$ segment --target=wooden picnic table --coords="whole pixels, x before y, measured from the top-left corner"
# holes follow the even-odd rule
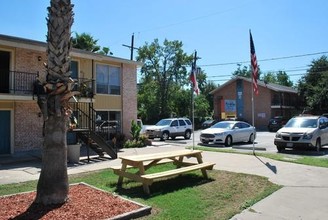
[[[120,156],[122,166],[111,167],[115,174],[119,175],[117,186],[120,187],[122,186],[123,178],[125,177],[133,180],[142,183],[144,191],[148,194],[150,194],[149,186],[152,184],[155,179],[159,179],[176,175],[200,169],[204,177],[208,178],[206,170],[211,170],[216,163],[204,163],[202,159],[202,151],[198,150],[188,150],[187,149],[183,150],[173,151],[157,153],[140,155],[124,156]],[[147,174],[144,172],[151,167],[163,163],[172,163],[176,165],[176,169],[174,169],[157,173]],[[189,158],[196,158],[196,162],[185,161],[183,160]],[[137,168],[137,173],[130,172],[128,168]]]

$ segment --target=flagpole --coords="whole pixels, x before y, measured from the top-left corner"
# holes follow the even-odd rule
[[[251,62],[251,66],[252,70],[251,76],[252,74],[251,81],[252,87],[251,85],[252,92],[251,90],[252,98],[252,125],[255,129],[255,118],[254,95],[255,91],[257,96],[258,92],[257,80],[258,70],[256,58],[255,49],[253,40],[251,32],[251,30],[249,30],[250,40]],[[255,143],[254,145],[255,137],[255,133],[252,141],[253,143],[253,155],[255,155]]]
[[[195,128],[194,111],[194,90],[195,84],[194,86],[192,82],[192,89],[191,87],[192,97],[192,127],[193,139],[193,143],[192,150],[194,150],[195,142]],[[196,68],[197,52],[195,49],[194,55],[194,59],[192,65],[192,74],[195,74]]]
[[[255,127],[254,112],[254,86],[252,82],[251,81],[252,87],[251,86],[252,92],[251,90],[252,97],[252,126]],[[255,138],[255,134],[252,141],[253,147],[252,146],[253,150],[253,155],[255,155],[255,146],[254,142]],[[254,76],[253,75],[252,73],[252,80]]]
[[[191,89],[192,95],[192,127],[193,139],[193,143],[192,150],[194,150],[195,142],[195,136],[194,127],[195,129],[194,124],[194,93],[193,88]]]

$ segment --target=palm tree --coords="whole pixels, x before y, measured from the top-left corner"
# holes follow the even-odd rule
[[[72,38],[72,46],[75,48],[84,50],[97,53],[104,55],[113,55],[113,53],[111,52],[109,47],[102,47],[102,48],[98,45],[97,44],[98,40],[95,40],[94,37],[87,33],[83,33],[81,34],[75,33],[75,37]]]
[[[75,39],[73,36],[72,40],[72,44],[74,48],[76,48],[92,52],[96,52],[100,50],[100,46],[97,45],[98,40],[95,40],[90,34],[84,33],[81,34],[75,33]]]
[[[70,0],[51,0],[48,9],[48,15],[47,24],[48,28],[47,41],[48,46],[47,49],[48,60],[47,65],[47,83],[45,87],[47,91],[47,112],[44,112],[45,130],[44,145],[42,151],[42,166],[37,188],[37,195],[34,203],[40,203],[44,205],[57,204],[65,203],[68,198],[68,190],[69,188],[67,170],[67,145],[66,141],[67,123],[70,110],[68,104],[68,100],[73,94],[70,90],[71,85],[69,68],[70,64],[69,54],[71,49],[71,44],[70,40],[71,34],[71,28],[73,21],[73,6]]]

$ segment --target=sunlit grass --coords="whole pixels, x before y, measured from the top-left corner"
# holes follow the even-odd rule
[[[141,219],[229,219],[234,216],[282,187],[269,182],[267,178],[253,175],[242,174],[216,170],[208,171],[209,179],[204,179],[200,171],[191,172],[177,177],[155,182],[150,188],[152,195],[146,195],[143,191],[142,185],[133,181],[128,180],[124,180],[122,189],[117,189],[116,186],[118,176],[108,169],[99,171],[75,175],[71,175],[69,179],[70,183],[84,182],[110,192],[114,192],[138,202],[152,207],[152,214]],[[30,181],[25,183],[0,185],[0,195],[6,195],[20,192],[36,190],[37,181]],[[173,168],[171,164],[167,164],[157,166],[149,170],[149,172],[158,172]]]

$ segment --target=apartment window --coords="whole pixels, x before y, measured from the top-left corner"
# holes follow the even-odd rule
[[[96,111],[96,121],[118,121],[119,129],[120,131],[121,125],[121,112],[119,111]]]
[[[76,61],[71,61],[70,64],[71,78],[74,79],[78,79],[78,62]]]
[[[97,93],[102,94],[120,95],[120,87],[121,83],[120,74],[120,67],[116,67],[102,64],[97,64],[96,67],[96,77],[97,89]]]

